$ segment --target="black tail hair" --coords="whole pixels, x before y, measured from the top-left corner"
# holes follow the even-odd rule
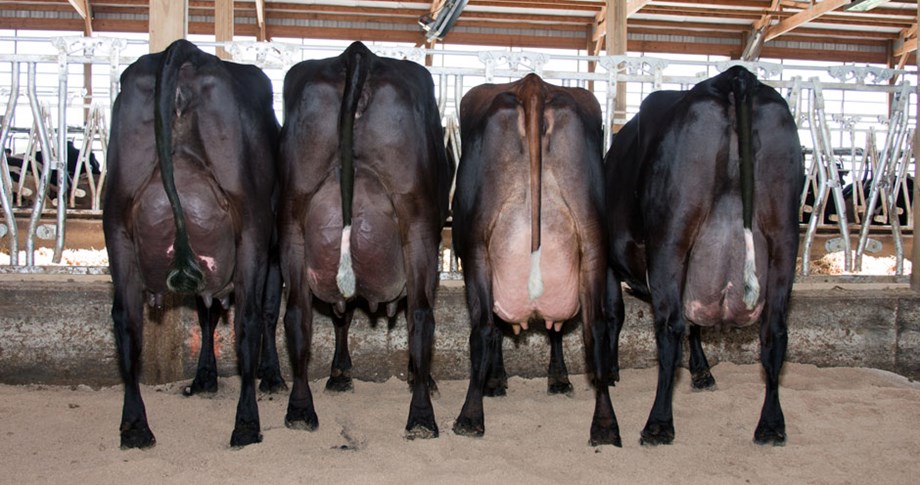
[[[204,288],[204,275],[199,266],[190,245],[183,211],[175,184],[172,155],[172,123],[175,112],[179,70],[186,61],[201,59],[206,55],[190,42],[180,39],[171,44],[164,52],[158,69],[155,87],[155,131],[157,152],[163,185],[172,208],[175,224],[174,257],[166,282],[169,289],[179,293],[198,293]]]
[[[354,190],[354,125],[358,102],[369,71],[369,56],[374,55],[363,43],[355,42],[348,47],[344,53],[346,68],[346,76],[345,85],[340,112],[340,141],[341,177],[340,182],[342,198],[343,226],[349,226],[351,222],[352,202]]]
[[[758,82],[755,76],[747,70],[742,68],[736,68],[732,80],[732,92],[734,96],[739,147],[741,187],[743,214],[743,224],[746,229],[752,229],[754,181],[753,168],[752,122],[753,100],[753,91]]]
[[[743,301],[748,309],[753,309],[760,296],[760,288],[756,273],[756,263],[752,224],[753,220],[754,188],[753,131],[752,123],[754,91],[759,83],[752,73],[741,67],[734,67],[732,71],[731,89],[734,96],[740,160],[740,177],[743,223],[745,242],[744,285]]]

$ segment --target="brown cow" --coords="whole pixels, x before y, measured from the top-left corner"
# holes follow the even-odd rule
[[[609,395],[609,355],[611,336],[602,312],[606,269],[606,235],[604,231],[603,137],[600,107],[595,97],[584,89],[555,87],[533,74],[509,84],[485,84],[472,89],[462,99],[460,111],[462,151],[453,206],[453,246],[463,265],[471,327],[470,345],[471,377],[466,400],[453,429],[459,435],[481,436],[484,432],[483,396],[489,377],[496,377],[503,334],[495,323],[495,317],[514,325],[516,332],[533,320],[555,332],[564,323],[581,313],[588,366],[594,377],[596,405],[590,433],[591,444],[620,444],[619,430]]]

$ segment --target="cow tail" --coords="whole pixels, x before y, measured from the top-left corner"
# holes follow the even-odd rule
[[[204,287],[204,275],[197,262],[196,257],[190,245],[184,214],[175,184],[172,154],[172,125],[177,105],[179,71],[183,63],[192,58],[198,51],[194,45],[184,40],[179,40],[169,46],[163,55],[157,74],[155,89],[155,129],[156,147],[163,186],[171,205],[175,224],[175,237],[173,246],[174,256],[166,283],[169,290],[181,293],[199,293]]]
[[[340,183],[343,227],[340,250],[340,259],[336,280],[338,288],[345,298],[350,298],[355,294],[356,280],[352,265],[350,246],[351,232],[352,208],[354,189],[354,126],[358,103],[368,72],[370,51],[361,44],[355,43],[345,51],[346,74],[344,91],[340,113],[340,143],[339,147],[341,164]]]
[[[752,115],[753,107],[753,90],[757,79],[747,70],[739,69],[737,74],[733,79],[732,90],[734,94],[738,135],[740,163],[740,175],[745,249],[744,278],[744,289],[743,300],[748,310],[754,309],[760,295],[760,289],[756,271],[755,251],[752,228],[754,193],[754,176]]]
[[[543,294],[544,288],[540,267],[541,251],[541,218],[542,178],[542,140],[545,97],[542,87],[542,81],[535,75],[531,75],[529,83],[525,84],[524,99],[525,127],[530,159],[531,225],[531,254],[530,271],[528,281],[528,292],[531,300],[535,300]]]

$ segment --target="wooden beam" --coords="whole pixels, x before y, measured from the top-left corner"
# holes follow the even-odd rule
[[[266,24],[265,19],[265,4],[264,0],[255,0],[256,10],[256,15],[258,30],[259,33],[256,40],[262,41],[266,41],[268,40]]]
[[[638,12],[649,3],[650,0],[628,0],[626,7],[626,16],[628,17]]]
[[[150,0],[148,29],[149,33],[149,46],[150,52],[159,52],[164,50],[175,40],[186,38],[188,33],[188,0]]]
[[[810,8],[803,10],[792,16],[767,29],[764,36],[764,42],[768,42],[827,13],[835,10],[849,3],[849,0],[824,0],[815,4]]]
[[[626,54],[628,48],[627,30],[628,4],[627,0],[607,0],[606,39],[606,50],[608,56]],[[614,103],[614,111],[611,117],[611,133],[616,133],[625,123],[627,105],[626,100],[626,82],[617,82]],[[623,66],[617,66],[618,71]]]
[[[915,291],[920,291],[920,267],[916,266],[920,263],[920,244],[913,245],[911,256],[912,270],[910,278],[911,289]],[[917,125],[918,116],[920,116],[920,103],[916,103],[916,108],[912,146],[914,160],[920,160],[920,130]],[[914,184],[913,195],[913,213],[915,217],[914,227],[918,227],[916,220],[917,210],[920,210],[920,184]],[[920,22],[920,2],[918,2],[916,15],[916,19],[912,27],[914,32],[914,40],[916,40],[917,27]],[[914,180],[920,179],[920,163],[915,163],[914,174]],[[916,58],[918,71],[920,69],[920,54]]]
[[[769,11],[765,14],[755,23],[749,32],[746,45],[741,57],[745,61],[754,61],[758,59],[764,43],[764,35],[767,29],[773,21],[774,14],[779,12],[780,0],[773,0],[770,7]]]
[[[92,25],[92,12],[89,0],[68,0],[69,2],[84,21],[84,36],[91,36],[93,32]]]
[[[232,41],[234,36],[234,20],[233,0],[214,0],[214,25],[215,39],[218,43]],[[216,47],[216,55],[222,59],[228,60],[232,58],[229,52],[222,47]]]
[[[80,16],[80,17],[85,19],[88,15],[86,4],[85,0],[68,0],[69,2]]]
[[[918,25],[916,23],[911,26],[900,33],[899,38],[894,43],[893,56],[905,59],[908,54],[917,50],[918,45],[917,42]]]
[[[594,40],[597,41],[605,36],[607,31],[606,25],[607,19],[607,6],[605,5],[595,17],[595,22],[597,26],[594,31]],[[626,0],[625,17],[626,19],[639,11],[648,4],[650,0]]]

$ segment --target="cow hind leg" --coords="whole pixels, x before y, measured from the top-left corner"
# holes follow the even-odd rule
[[[507,392],[507,374],[504,365],[502,347],[500,343],[494,350],[492,360],[489,366],[489,372],[484,385],[483,391],[483,395],[487,397],[498,397],[505,396]]]
[[[615,277],[612,269],[608,267],[606,272],[605,313],[610,334],[609,338],[610,360],[609,365],[610,371],[608,375],[608,385],[615,386],[619,379],[619,359],[618,355],[619,347],[619,337],[625,318],[625,307],[622,292],[621,282]]]
[[[325,387],[326,391],[337,393],[353,391],[353,383],[351,375],[352,363],[350,356],[348,345],[348,334],[354,313],[354,306],[348,306],[346,310],[342,316],[334,315],[333,320],[335,336],[335,347],[330,375]]]
[[[206,303],[199,295],[196,299],[196,303],[201,335],[198,365],[196,375],[191,384],[183,389],[183,395],[188,396],[205,393],[215,393],[218,389],[218,376],[214,346],[214,333],[221,316],[222,308],[215,302]]]
[[[406,439],[412,439],[438,438],[439,432],[435,419],[431,398],[431,392],[429,384],[431,380],[430,367],[435,325],[433,311],[430,305],[420,305],[407,314],[407,321],[411,320],[409,324],[410,352],[414,366],[414,371],[416,378],[413,388],[409,414],[406,427]],[[409,308],[415,306],[410,303]]]
[[[657,302],[653,299],[655,319],[655,332],[659,363],[658,370],[658,382],[654,404],[646,424],[641,433],[640,444],[645,445],[652,445],[671,444],[675,436],[675,430],[673,422],[672,395],[673,383],[680,357],[682,340],[685,324],[681,313],[677,291],[672,294],[666,294],[661,296]]]
[[[234,427],[231,437],[231,447],[240,447],[255,443],[261,442],[262,438],[256,394],[255,378],[257,369],[256,363],[259,356],[262,334],[262,321],[263,315],[261,305],[265,279],[264,270],[260,271],[264,266],[264,261],[259,261],[251,254],[252,259],[243,258],[242,261],[252,261],[253,268],[248,268],[235,286],[236,299],[235,332],[237,339],[237,353],[240,366],[241,386]]]
[[[593,376],[593,382],[595,393],[595,407],[591,425],[589,442],[590,446],[609,445],[623,447],[617,420],[610,395],[611,351],[611,339],[618,335],[603,316],[602,308],[603,304],[602,298],[604,286],[604,273],[597,274],[593,272],[583,277],[584,292],[581,298],[582,302],[583,335],[585,351],[591,353],[586,359],[589,374]]]
[[[779,399],[779,376],[784,361],[787,348],[787,334],[786,315],[789,293],[788,285],[776,284],[768,287],[776,290],[768,296],[768,301],[764,310],[761,325],[761,361],[765,371],[766,385],[765,397],[759,421],[754,436],[754,441],[759,444],[784,445],[786,441],[785,422]]]
[[[469,340],[470,350],[470,375],[468,391],[460,413],[456,419],[453,428],[455,434],[464,436],[479,437],[483,436],[485,429],[484,422],[483,393],[490,371],[491,364],[495,362],[495,356],[501,346],[503,335],[500,329],[496,327],[492,310],[491,276],[488,271],[486,261],[471,257],[464,260],[464,276],[471,327]]]
[[[293,383],[285,419],[285,426],[292,429],[314,431],[319,425],[308,380],[308,368],[312,335],[312,294],[301,285],[302,281],[299,272],[292,272],[292,280],[289,284],[288,301],[284,321],[291,356],[293,375]]]
[[[145,407],[141,396],[139,383],[140,357],[143,344],[143,292],[139,283],[130,282],[115,285],[115,296],[112,309],[112,315],[114,323],[114,331],[119,362],[119,368],[124,384],[124,399],[120,429],[120,445],[122,449],[147,448],[155,446],[156,440],[148,424]],[[117,272],[113,272],[113,279],[119,284],[123,281]]]
[[[551,327],[548,331],[551,346],[550,361],[548,369],[548,385],[547,392],[550,394],[562,394],[570,396],[573,394],[573,387],[569,379],[567,369],[564,361],[563,348],[563,331]]]
[[[694,391],[709,390],[716,390],[716,385],[715,380],[711,373],[711,369],[702,347],[701,340],[701,327],[694,324],[690,324],[688,338],[690,354],[689,363],[691,375],[691,386]]]
[[[266,286],[264,290],[261,349],[258,376],[260,380],[259,391],[266,393],[279,393],[288,389],[280,370],[280,364],[277,350],[276,333],[280,310],[282,286],[279,255],[274,250],[270,257]]]

